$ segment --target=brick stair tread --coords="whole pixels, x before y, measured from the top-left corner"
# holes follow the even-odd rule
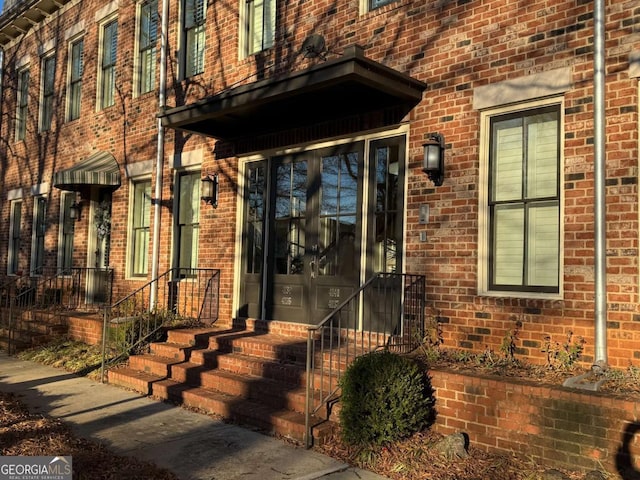
[[[169,379],[157,381],[155,384],[167,390],[173,389],[174,391],[182,393],[187,393],[191,396],[197,397],[206,401],[210,401],[222,404],[230,411],[232,416],[251,420],[261,427],[271,426],[277,431],[277,424],[284,422],[294,424],[299,426],[299,428],[304,428],[305,420],[305,414],[285,409],[270,407],[261,402],[249,399],[244,399],[215,390],[202,387],[191,387]],[[324,419],[312,416],[312,424],[316,424],[325,423]],[[188,402],[184,404],[192,407],[194,402]],[[214,411],[210,411],[210,413],[219,413]]]
[[[182,363],[181,361],[167,357],[155,354],[148,353],[146,354],[141,354],[134,356],[143,361],[150,361],[167,365],[173,365],[177,363]]]
[[[156,382],[165,378],[165,377],[160,376],[138,370],[128,367],[121,367],[117,368],[108,370],[107,378],[111,380],[112,375],[114,378],[120,376],[132,378],[138,381],[148,382],[149,383]]]

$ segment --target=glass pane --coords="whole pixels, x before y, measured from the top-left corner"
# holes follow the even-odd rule
[[[528,119],[527,132],[527,198],[553,197],[557,195],[558,142],[558,129],[557,112],[551,112],[534,116]]]
[[[524,205],[497,206],[495,210],[494,225],[494,249],[493,253],[494,271],[494,283],[501,285],[522,285],[523,281],[524,249]]]
[[[247,198],[247,210],[245,215],[246,231],[246,273],[258,274],[262,272],[263,258],[263,220],[265,200],[265,185],[266,179],[265,172],[265,168],[263,164],[258,164],[260,165],[248,167]]]
[[[527,284],[534,286],[558,286],[559,282],[559,210],[557,202],[545,202],[530,207],[528,211],[528,219]]]
[[[523,152],[523,134],[522,119],[518,118],[494,123],[492,148],[493,148],[491,179],[492,189],[492,201],[498,201],[522,199]]]
[[[307,165],[306,161],[283,164],[276,166],[275,242],[274,247],[276,274],[302,274],[304,270],[306,198],[307,184]]]
[[[321,165],[321,206],[319,232],[319,275],[337,275],[353,277],[356,273],[356,240],[355,235],[357,203],[358,163],[358,153],[351,154],[323,157]]]

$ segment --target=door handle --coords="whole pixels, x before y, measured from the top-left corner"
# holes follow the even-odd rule
[[[315,279],[316,277],[316,262],[315,257],[313,261],[312,259],[309,263],[310,271],[310,275],[311,279]]]

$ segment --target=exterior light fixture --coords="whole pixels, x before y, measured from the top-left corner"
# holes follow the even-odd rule
[[[429,135],[426,141],[423,145],[424,151],[423,166],[423,170],[433,182],[435,186],[440,186],[443,184],[445,167],[444,166],[444,136],[438,133],[434,133]]]
[[[217,208],[218,204],[218,184],[219,186],[218,174],[208,174],[201,179],[201,199],[207,204]]]
[[[68,212],[68,217],[72,220],[78,221],[80,220],[81,208],[81,204],[76,201],[74,201],[70,206]]]

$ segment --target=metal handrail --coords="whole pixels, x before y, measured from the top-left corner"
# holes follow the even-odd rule
[[[57,310],[64,310],[77,309],[82,303],[82,296],[84,291],[84,306],[95,306],[110,301],[113,268],[97,268],[71,267],[46,276],[43,275],[44,271],[40,268],[31,272],[29,276],[19,276],[6,283],[1,288],[5,289],[6,294],[2,305],[7,313],[6,323],[8,332],[8,349],[11,354],[11,346],[14,339],[16,314],[30,308],[32,312],[38,309]],[[97,286],[92,292],[96,295],[88,296],[89,271],[99,275],[103,278],[94,278]],[[31,284],[20,289],[18,283],[26,277]],[[38,278],[33,276],[39,274]]]
[[[199,268],[173,268],[135,290],[111,305],[105,306],[103,313],[101,381],[104,381],[105,370],[108,365],[137,351],[143,350],[169,322],[176,320],[193,320],[203,323],[211,324],[217,321],[219,312],[220,270]]]
[[[308,449],[312,444],[311,416],[323,407],[335,401],[343,371],[357,357],[381,348],[402,352],[410,351],[417,346],[424,335],[425,277],[420,275],[379,273],[369,279],[316,325],[308,327],[307,332],[305,427],[305,442]]]

